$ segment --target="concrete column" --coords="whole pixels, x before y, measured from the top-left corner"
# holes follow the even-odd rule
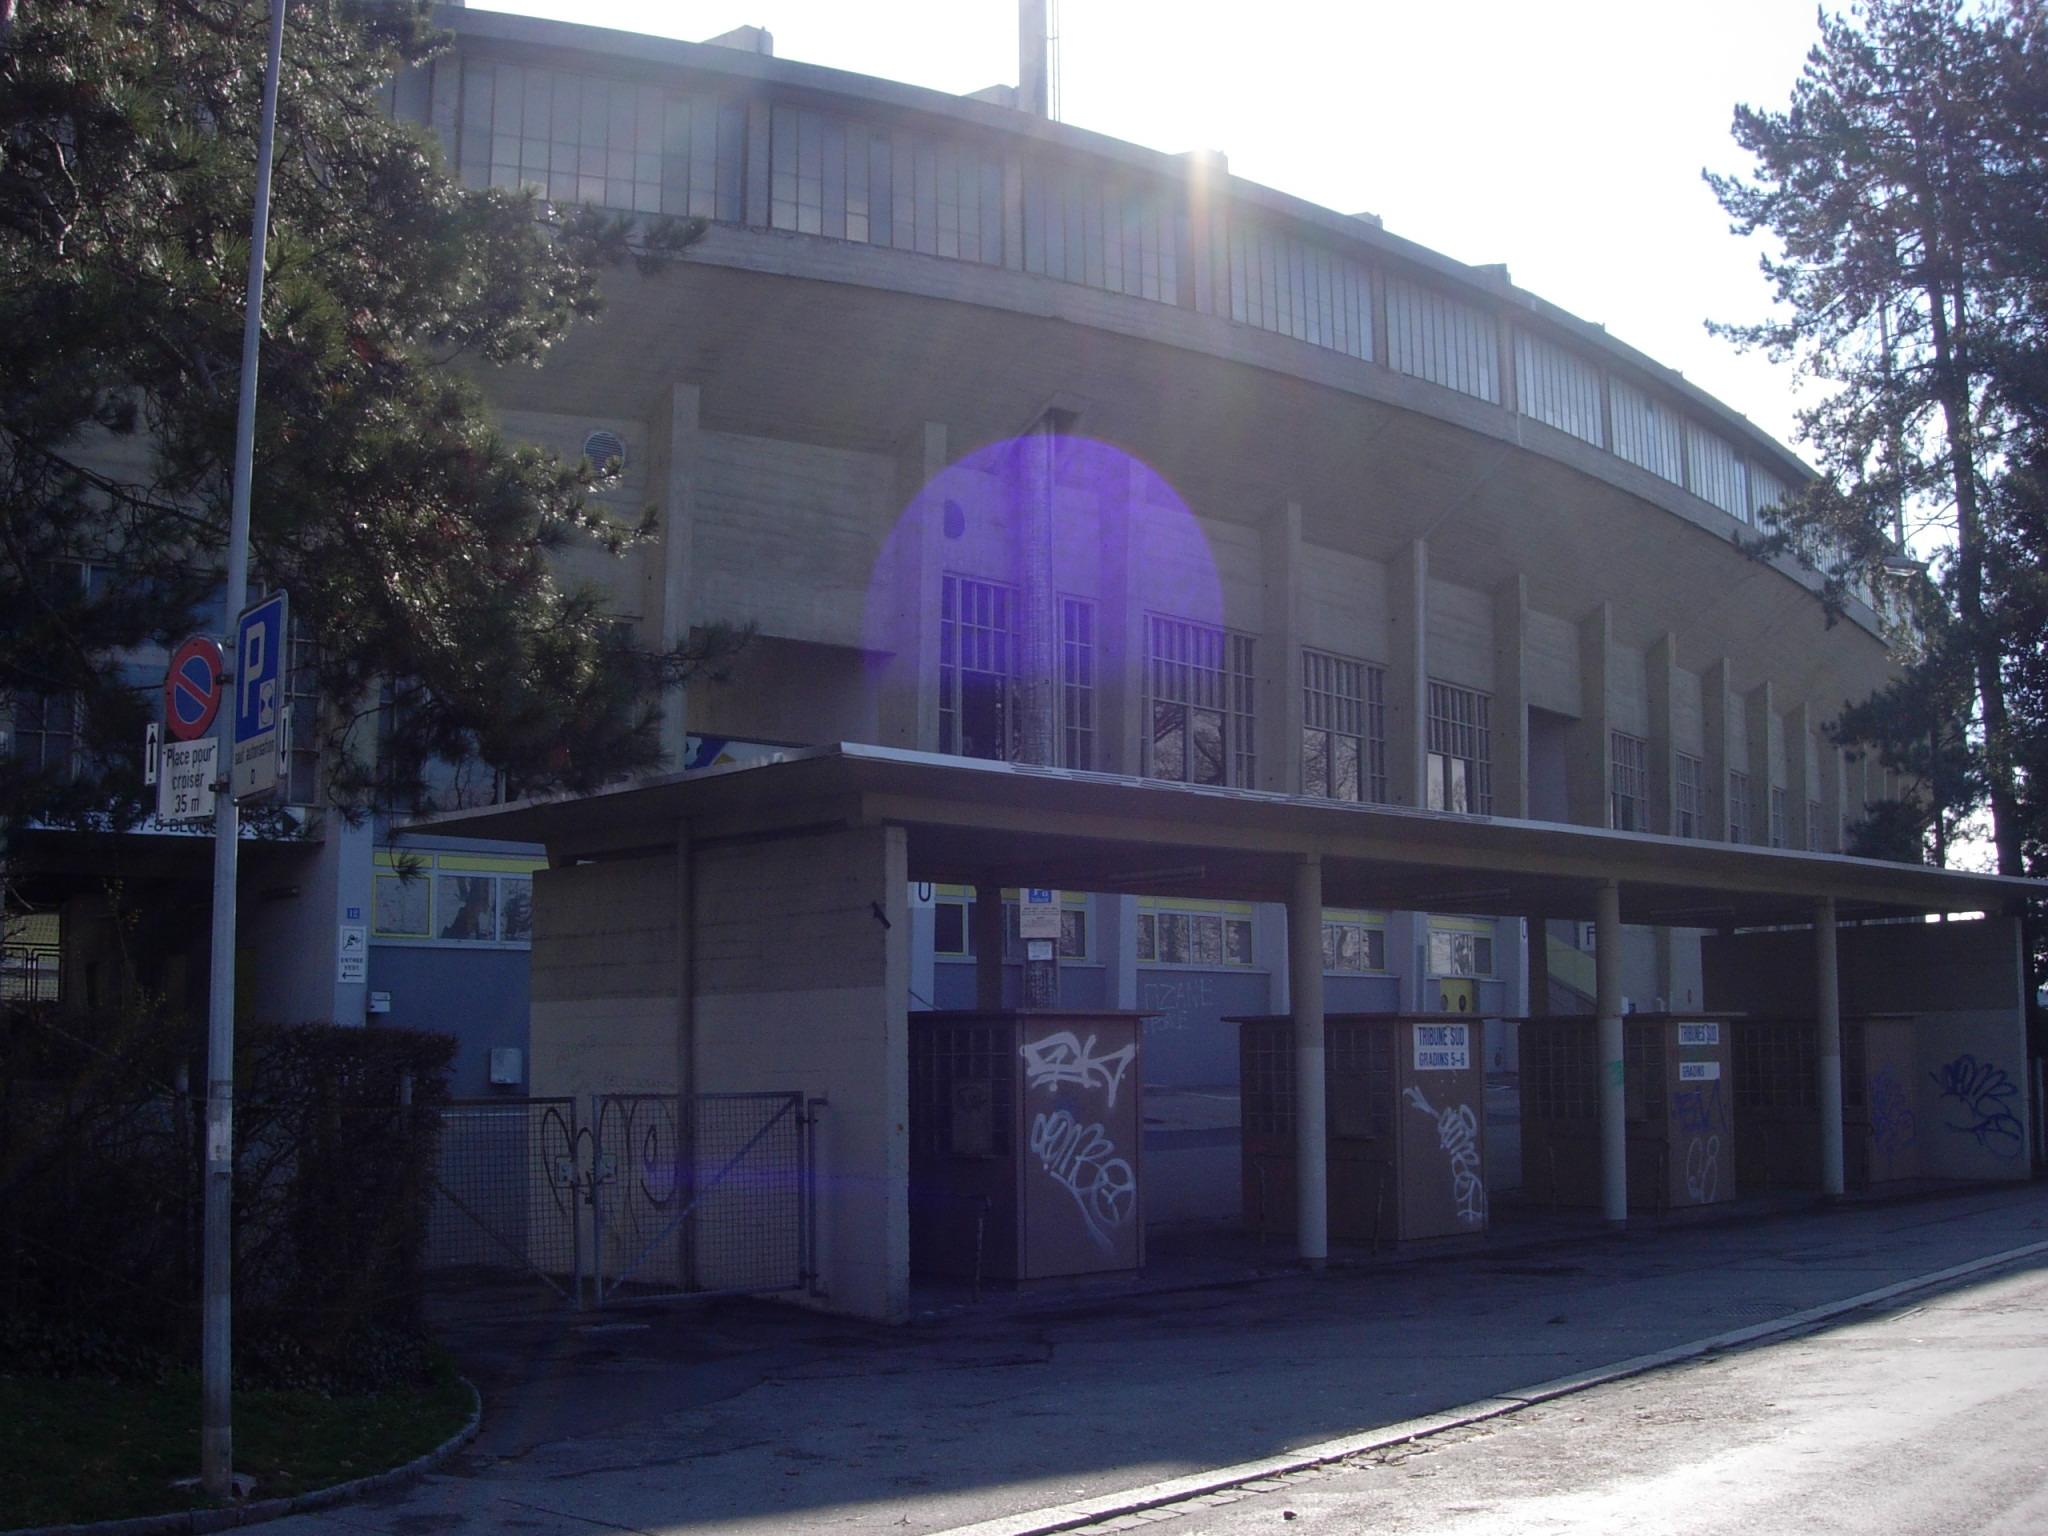
[[[1302,664],[1299,658],[1299,622],[1302,509],[1297,503],[1286,503],[1262,530],[1262,631],[1257,650],[1257,673],[1260,692],[1256,723],[1258,762],[1256,788],[1285,793],[1299,793],[1303,710]]]
[[[1750,799],[1748,835],[1751,843],[1761,846],[1772,845],[1771,807],[1773,787],[1783,787],[1777,768],[1780,754],[1776,749],[1781,743],[1781,726],[1776,716],[1773,685],[1767,681],[1751,689],[1744,695]]]
[[[1305,856],[1295,867],[1293,892],[1288,909],[1289,991],[1295,1053],[1297,1225],[1300,1257],[1309,1268],[1322,1268],[1328,1257],[1328,1164],[1326,1111],[1326,1056],[1323,993],[1322,880],[1319,855]]]
[[[1608,1223],[1617,1229],[1626,1225],[1628,1207],[1623,1002],[1621,988],[1622,934],[1618,883],[1609,879],[1598,889],[1596,909],[1596,968],[1600,1130],[1603,1207]]]
[[[660,559],[659,634],[661,649],[672,651],[689,641],[692,616],[690,610],[693,583],[694,505],[700,437],[701,389],[696,385],[673,384],[669,393],[665,438],[655,444],[663,479],[656,482],[662,497]],[[679,686],[664,693],[661,749],[670,769],[680,769],[684,762],[688,726],[686,690]]]
[[[1053,573],[1056,418],[1049,412],[1019,444],[1021,514],[1015,522],[1016,564],[1020,579],[1020,673],[1017,690],[1016,760],[1029,764],[1052,765],[1058,762],[1057,702],[1058,602]]]
[[[1674,812],[1676,797],[1676,735],[1675,698],[1677,691],[1677,636],[1667,632],[1659,637],[1646,656],[1646,675],[1649,717],[1647,778],[1648,830],[1664,835],[1675,835]]]
[[[1531,916],[1525,922],[1527,936],[1526,951],[1526,1013],[1532,1017],[1548,1016],[1550,1012],[1550,986],[1548,924],[1544,916]]]
[[[1407,550],[1398,552],[1388,561],[1387,586],[1390,615],[1388,663],[1385,688],[1389,793],[1393,803],[1421,807],[1427,804],[1426,780],[1428,676],[1427,633],[1428,546],[1418,539]]]
[[[1496,816],[1521,818],[1529,814],[1528,783],[1527,576],[1518,574],[1494,590],[1494,688],[1491,723],[1493,808]]]
[[[1581,685],[1581,715],[1567,733],[1567,801],[1571,822],[1584,826],[1605,827],[1609,825],[1610,768],[1609,764],[1611,607],[1603,602],[1579,623],[1579,654]]]
[[[1003,993],[1005,928],[1001,887],[979,884],[975,888],[975,901],[971,912],[972,944],[975,952],[976,1008],[984,1010],[1000,1010],[1004,1005]]]
[[[1816,903],[1814,926],[1815,930],[1818,1076],[1821,1128],[1822,1194],[1831,1199],[1844,1194],[1844,1152],[1842,1051],[1835,904],[1831,895]]]
[[[1728,775],[1730,769],[1745,771],[1731,743],[1732,718],[1737,712],[1730,708],[1730,667],[1726,657],[1717,659],[1702,672],[1703,764],[1702,811],[1705,838],[1726,842],[1729,830]]]

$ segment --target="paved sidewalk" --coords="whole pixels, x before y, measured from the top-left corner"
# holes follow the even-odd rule
[[[1670,1225],[1609,1239],[1570,1219],[1508,1215],[1484,1252],[1297,1274],[1244,1240],[1156,1244],[1154,1268],[1139,1285],[989,1297],[977,1308],[962,1293],[930,1294],[918,1322],[892,1330],[761,1303],[710,1303],[572,1317],[503,1310],[516,1296],[474,1298],[450,1326],[455,1348],[486,1394],[486,1425],[473,1454],[398,1497],[281,1522],[279,1535],[485,1531],[931,1531],[1243,1461],[1430,1412],[1766,1320],[2048,1237],[2048,1188],[2022,1187],[1882,1204],[1753,1208],[1739,1221]]]

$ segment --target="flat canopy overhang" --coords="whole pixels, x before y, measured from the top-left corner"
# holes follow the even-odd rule
[[[533,800],[452,814],[419,826],[438,834],[541,843],[555,863],[673,849],[686,826],[693,844],[887,825],[905,829],[912,880],[1285,902],[1302,857],[1320,855],[1327,906],[1536,917],[1584,918],[1606,880],[1619,883],[1625,923],[1712,928],[1807,923],[1820,899],[1831,896],[1844,920],[2001,909],[2048,894],[2048,883],[1825,854],[1173,783],[843,743],[648,780],[582,797]]]

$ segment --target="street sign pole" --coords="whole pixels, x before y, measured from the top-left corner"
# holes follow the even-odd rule
[[[233,1176],[233,1089],[237,881],[239,818],[232,794],[216,796],[205,1135],[201,1369],[202,1373],[201,1484],[209,1498],[228,1500],[233,1498],[231,1390],[232,1383],[231,1224]],[[276,111],[286,0],[272,0],[263,91],[236,430],[227,559],[225,616],[233,618],[246,606],[254,427]],[[224,775],[232,758],[235,711],[223,708],[217,712],[217,767]]]

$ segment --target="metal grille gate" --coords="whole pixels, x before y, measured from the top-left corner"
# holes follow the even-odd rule
[[[814,1283],[812,1206],[814,1107],[796,1093],[694,1094],[621,1093],[592,1096],[590,1118],[580,1124],[574,1099],[461,1100],[448,1105],[429,1221],[427,1260],[429,1268],[485,1267],[534,1275],[580,1306],[632,1297],[777,1292],[806,1288]]]

